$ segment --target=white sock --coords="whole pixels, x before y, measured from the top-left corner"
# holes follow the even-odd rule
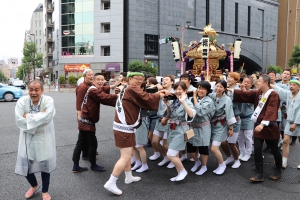
[[[139,169],[135,171],[141,173],[143,172],[149,169],[148,168],[147,162],[146,164],[142,164],[142,167]]]
[[[187,175],[188,174],[186,170],[184,169],[180,171],[175,181],[180,181],[184,179]]]
[[[218,168],[217,168],[212,172],[215,173],[219,170],[220,167],[220,164],[219,163]]]
[[[182,154],[181,158],[187,158],[187,154]]]
[[[285,167],[287,166],[287,158],[283,157],[282,158],[282,166]]]
[[[206,166],[202,166],[200,170],[197,172],[196,171],[196,175],[202,175],[207,171],[207,167]]]
[[[137,160],[136,159],[135,164],[131,169],[131,170],[135,170],[139,168],[142,164],[140,160],[141,159]]]
[[[223,174],[226,168],[226,164],[224,162],[221,164],[219,164],[219,168],[217,172],[215,173],[218,175],[219,175]]]
[[[201,164],[201,161],[199,160],[197,161],[196,161],[192,169],[190,170],[193,172],[194,172],[198,169]]]
[[[177,176],[170,179],[172,182],[176,181],[176,180],[178,176],[177,174]]]
[[[127,171],[129,172],[125,172],[125,178],[127,179],[128,178],[132,178],[132,171]]]
[[[109,178],[108,182],[115,184],[117,183],[115,182],[119,179],[111,174],[110,178]]]
[[[163,166],[164,165],[168,162],[170,161],[166,155],[163,160],[159,163],[158,164],[159,166]]]

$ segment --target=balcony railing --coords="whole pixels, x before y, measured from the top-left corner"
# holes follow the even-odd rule
[[[54,6],[52,4],[48,4],[47,7],[47,11],[48,13],[52,13],[53,11]]]
[[[53,27],[54,25],[51,18],[49,19],[48,19],[47,23],[47,27]]]

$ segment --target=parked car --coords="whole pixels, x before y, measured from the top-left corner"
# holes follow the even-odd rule
[[[0,84],[0,99],[4,99],[6,101],[13,101],[15,99],[20,99],[18,98],[22,97],[23,93],[22,89],[12,86],[7,86],[1,83]]]
[[[26,83],[21,80],[14,80],[12,84],[12,85],[16,87],[20,87],[22,89],[26,89]]]
[[[8,85],[12,86],[15,79],[13,78],[9,78],[8,83]]]

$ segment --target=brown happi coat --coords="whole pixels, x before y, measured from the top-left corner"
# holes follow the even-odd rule
[[[146,92],[141,89],[140,87],[136,86],[132,86],[128,85],[127,89],[125,91],[122,101],[123,108],[124,110],[126,123],[130,125],[134,124],[137,120],[140,113],[140,108],[141,108],[145,110],[158,110],[159,100],[160,100],[160,96],[158,93],[152,94]],[[133,133],[126,133],[119,131],[114,130],[115,142],[117,147],[122,148],[130,147],[134,147],[136,143],[135,142],[135,134]],[[115,116],[114,121],[118,123],[121,123],[119,119],[116,110],[115,112]],[[139,127],[140,123],[139,125],[135,128]]]
[[[265,121],[276,122],[278,117],[278,110],[280,103],[280,99],[278,94],[276,91],[272,91],[269,96],[264,106],[257,119],[257,122],[255,123],[255,127],[260,124],[263,120]],[[254,104],[254,108],[255,110],[259,102],[262,97],[262,92],[258,90],[242,91],[244,90],[234,90],[233,102],[248,103],[252,103]],[[272,125],[264,127],[260,132],[258,132],[254,131],[254,137],[267,140],[273,140],[278,139],[280,138],[280,134],[277,123],[276,125]]]
[[[87,103],[83,105],[81,112],[81,115],[83,118],[91,120],[93,123],[97,123],[99,121],[100,109],[100,104],[111,106],[115,106],[117,98],[117,94],[108,94],[110,89],[110,87],[109,86],[105,86],[99,89],[91,88],[88,93]],[[91,125],[92,124],[86,124],[79,122],[78,123],[78,129],[84,131],[88,131],[92,132],[96,131],[95,124]]]

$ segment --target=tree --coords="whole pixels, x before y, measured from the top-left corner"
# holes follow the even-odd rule
[[[43,54],[37,52],[36,44],[33,42],[27,42],[24,47],[23,50],[23,55],[24,57],[22,59],[22,65],[26,65],[24,66],[24,70],[25,68],[27,69],[28,67],[28,74],[33,69],[35,70],[36,66],[37,68],[41,68],[43,63]]]
[[[6,82],[8,80],[6,76],[5,78],[5,76],[1,70],[0,71],[0,82]]]
[[[281,74],[282,72],[282,70],[280,66],[269,65],[267,69],[267,71],[275,71],[273,72]]]
[[[155,76],[157,75],[158,70],[157,66],[153,66],[153,68],[152,65],[153,65],[152,62],[145,62],[145,63],[139,60],[135,60],[131,62],[130,61],[129,67],[129,71],[136,72],[146,72],[147,74],[151,74]]]
[[[295,66],[297,66],[297,68],[300,63],[300,47],[299,45],[295,45],[297,46],[294,46],[294,50],[291,55],[291,57],[288,63],[288,64],[290,67]]]

